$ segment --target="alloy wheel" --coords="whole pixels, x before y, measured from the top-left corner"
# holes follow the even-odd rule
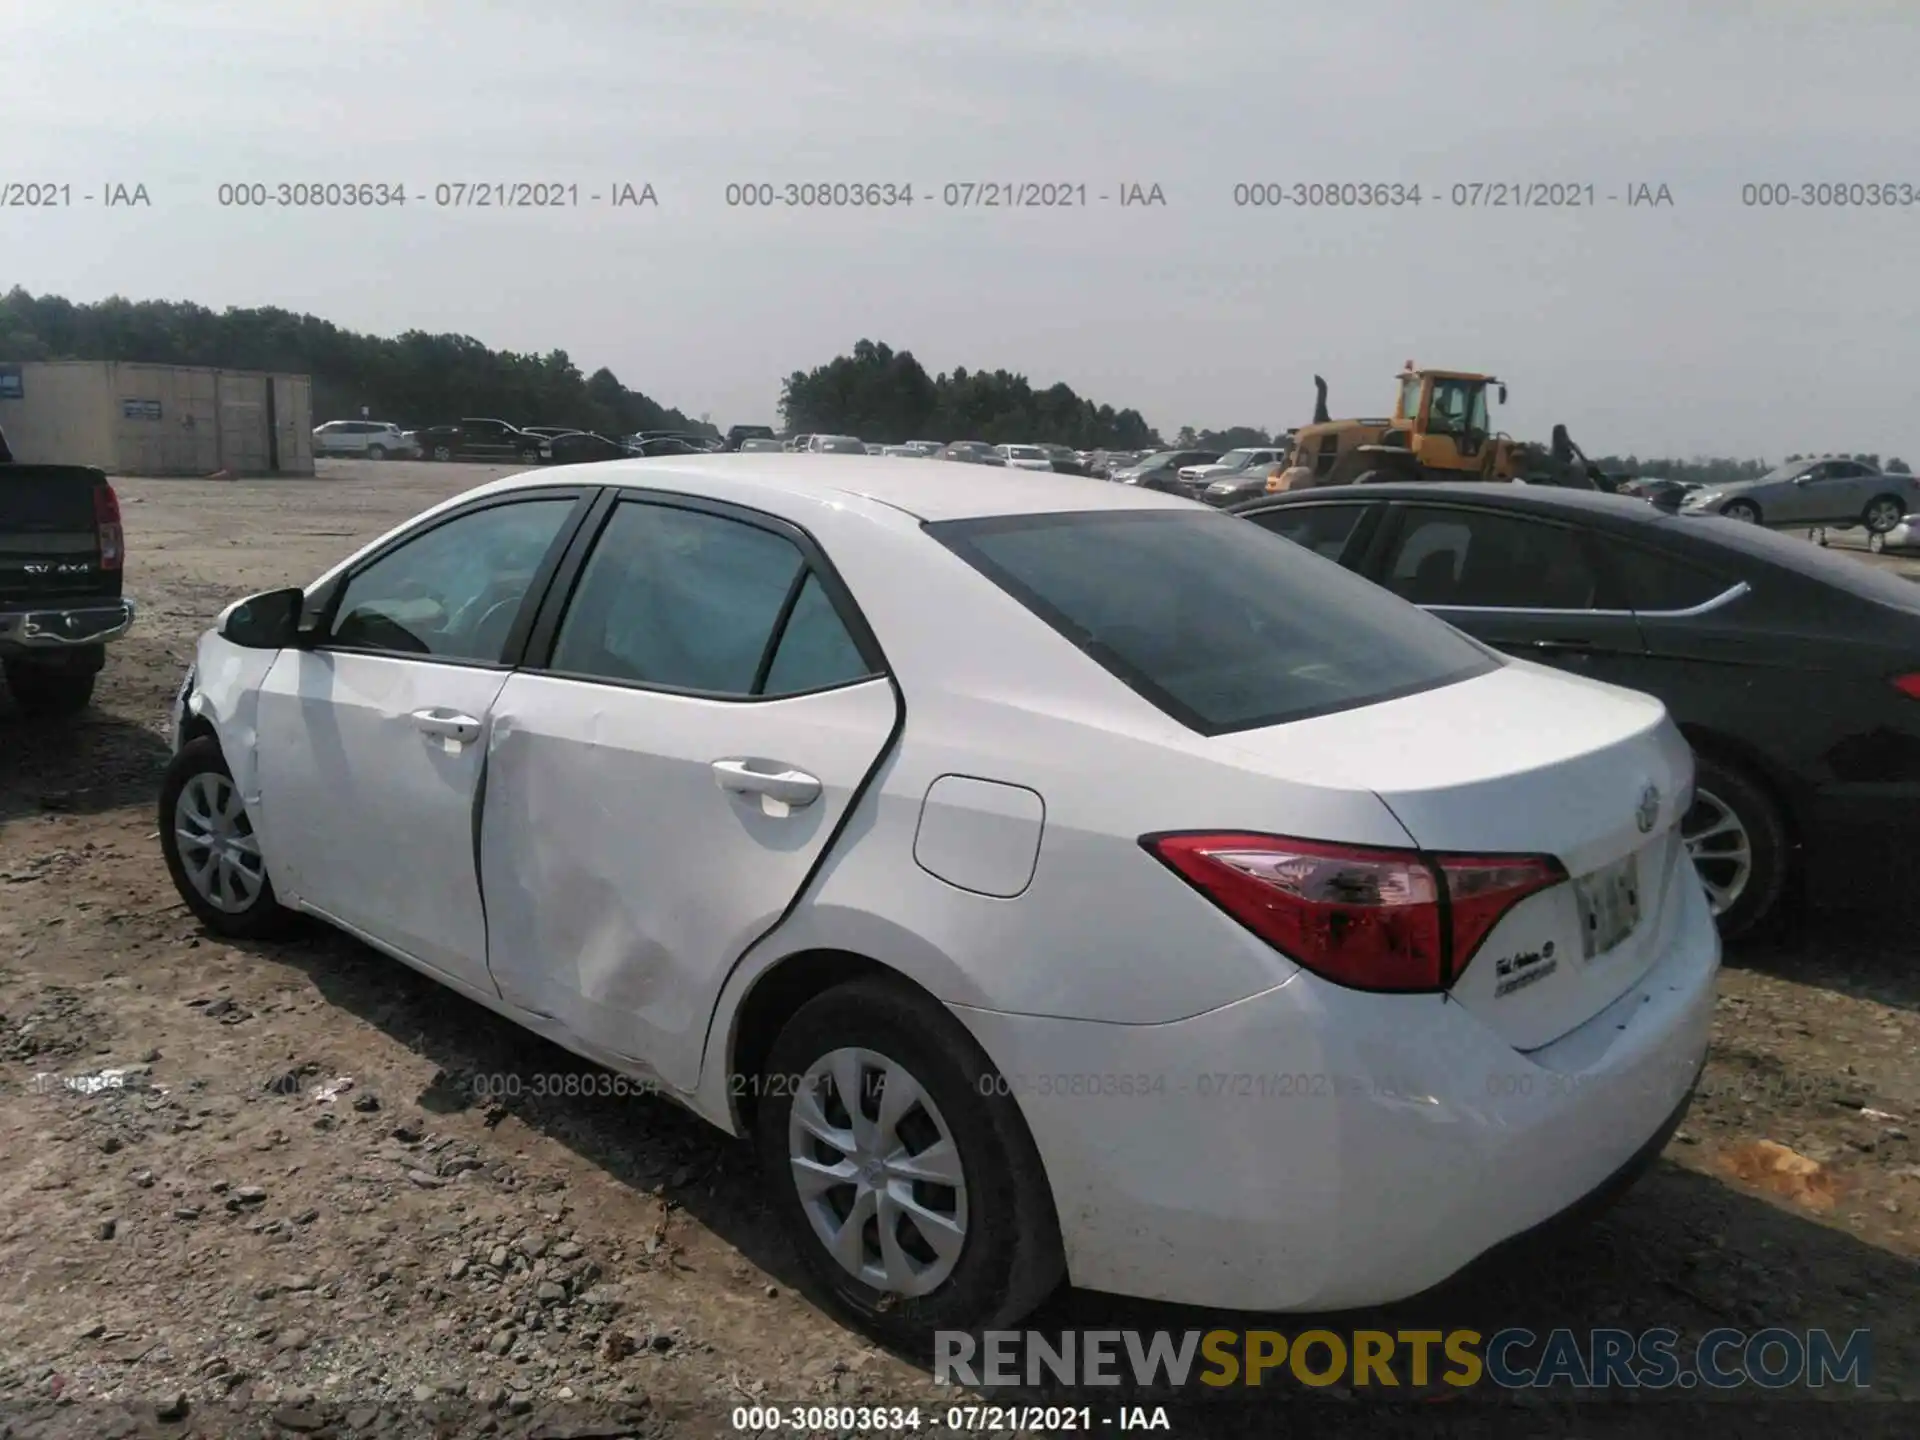
[[[1881,498],[1869,506],[1864,517],[1866,527],[1872,534],[1879,535],[1895,528],[1903,517],[1900,505],[1891,499]]]
[[[260,847],[235,786],[230,778],[209,770],[192,775],[182,788],[175,807],[175,835],[182,867],[195,892],[215,909],[231,914],[243,913],[258,901],[265,883],[265,867]]]
[[[789,1159],[798,1197],[815,1236],[844,1271],[868,1286],[904,1297],[923,1296],[938,1288],[953,1273],[966,1241],[969,1213],[966,1179],[953,1133],[929,1094],[901,1063],[870,1050],[842,1047],[819,1057],[799,1080],[792,1102],[788,1139]]]
[[[1744,892],[1753,872],[1753,845],[1747,829],[1730,805],[1709,790],[1696,790],[1694,802],[1681,823],[1681,835],[1708,898],[1711,911],[1716,918],[1730,910]]]

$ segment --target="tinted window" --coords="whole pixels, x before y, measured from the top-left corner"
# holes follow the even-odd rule
[[[1727,591],[1735,582],[1693,565],[1636,545],[1607,541],[1608,555],[1621,582],[1623,603],[1630,609],[1647,612],[1686,610],[1706,603]]]
[[[1092,512],[940,523],[927,529],[1145,699],[1188,727],[1213,735],[1357,707],[1484,673],[1501,662],[1447,626],[1408,607],[1364,580],[1231,516]]]
[[[1319,504],[1283,507],[1246,517],[1254,524],[1330,559],[1338,560],[1365,507],[1357,504]]]
[[[848,683],[871,673],[816,575],[808,574],[776,649],[761,692],[768,695],[786,695]]]
[[[741,521],[697,511],[629,501],[617,506],[586,564],[558,632],[551,668],[558,671],[655,686],[731,695],[750,695],[768,642],[803,561],[798,548],[781,536]]]
[[[1384,583],[1397,594],[1418,604],[1546,609],[1585,609],[1594,607],[1599,586],[1579,531],[1526,518],[1492,512],[1412,506],[1405,509],[1401,531],[1386,562]]]
[[[493,506],[446,521],[380,557],[346,583],[332,628],[331,643],[342,646],[483,662],[497,662],[536,572],[575,503],[572,499],[537,499]]]

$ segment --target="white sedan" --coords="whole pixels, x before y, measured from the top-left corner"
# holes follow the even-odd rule
[[[1502,657],[1333,563],[1239,520],[1151,490],[900,460],[745,454],[670,457],[508,477],[449,500],[369,545],[311,585],[238,602],[201,641],[181,693],[159,817],[164,858],[187,905],[215,933],[244,938],[315,915],[537,1033],[651,1085],[728,1132],[751,1135],[813,1287],[875,1335],[924,1343],[931,1330],[1011,1325],[1065,1280],[1093,1289],[1212,1306],[1321,1312],[1418,1293],[1498,1244],[1633,1176],[1678,1124],[1704,1060],[1720,944],[1677,827],[1693,788],[1690,750],[1656,700]]]
[[[1005,444],[995,447],[1005,466],[1010,469],[1052,472],[1053,468],[1052,458],[1048,451],[1038,446]]]

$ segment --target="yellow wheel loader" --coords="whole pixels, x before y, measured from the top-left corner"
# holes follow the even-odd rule
[[[1490,426],[1489,391],[1504,405],[1508,387],[1496,377],[1480,373],[1418,368],[1410,360],[1399,375],[1395,408],[1392,417],[1335,420],[1328,413],[1326,380],[1315,376],[1317,399],[1313,423],[1299,428],[1288,463],[1268,478],[1269,492],[1358,483],[1426,479],[1532,483],[1606,489],[1613,486],[1570,440],[1564,426],[1555,426],[1551,447],[1517,441]]]

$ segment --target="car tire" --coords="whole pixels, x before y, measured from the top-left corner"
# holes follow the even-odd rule
[[[1862,524],[1870,535],[1883,535],[1897,527],[1905,515],[1905,506],[1897,496],[1889,494],[1879,496],[1869,502],[1862,513]]]
[[[1742,523],[1757,524],[1761,521],[1761,513],[1758,507],[1750,501],[1742,500],[1734,500],[1723,506],[1719,513],[1725,518]]]
[[[902,984],[883,978],[862,978],[828,990],[801,1007],[774,1040],[762,1077],[754,1127],[760,1159],[777,1208],[818,1297],[883,1343],[925,1352],[936,1330],[1003,1328],[1026,1316],[1058,1287],[1065,1273],[1064,1253],[1049,1184],[1019,1108],[984,1052],[940,1004]],[[856,1254],[885,1265],[878,1238],[880,1191],[854,1182],[824,1186],[803,1201],[795,1170],[839,1155],[860,1166],[850,1140],[835,1146],[795,1120],[796,1110],[817,1102],[816,1118],[852,1137],[851,1118],[831,1080],[832,1056],[855,1055],[862,1090],[871,1088],[874,1069],[905,1077],[918,1093],[872,1153],[922,1155],[935,1139],[948,1142],[957,1161],[957,1186],[891,1179],[884,1192],[891,1198],[903,1182],[914,1205],[895,1209],[893,1260],[925,1269],[892,1288],[862,1279],[832,1254],[822,1230],[869,1200]],[[952,1257],[935,1251],[913,1214],[958,1219],[960,1234]]]
[[[10,660],[4,667],[4,679],[17,707],[25,717],[36,720],[66,718],[83,712],[91,702],[97,676],[96,672],[68,670]]]
[[[220,866],[208,846],[194,844],[195,838],[213,838],[205,819],[217,818],[221,796],[239,797],[218,740],[204,735],[181,748],[163,777],[158,810],[161,846],[167,869],[183,901],[206,928],[221,936],[238,939],[266,938],[287,931],[296,916],[278,902],[250,821],[243,811],[219,833],[226,839],[252,839],[257,862],[257,888],[214,883],[233,872]],[[197,882],[195,878],[200,855],[207,856],[207,881]],[[226,903],[218,903],[209,895],[214,888],[226,892]]]
[[[440,462],[451,462],[455,456],[451,447],[443,445],[433,447],[430,458]]]
[[[382,461],[387,458],[388,452],[384,446],[376,444],[369,447],[366,453],[368,458],[375,461]]]
[[[1722,938],[1730,941],[1753,933],[1773,918],[1786,889],[1792,854],[1791,840],[1780,808],[1764,785],[1743,768],[1707,753],[1696,754],[1695,800],[1682,822],[1682,835],[1709,898]]]

